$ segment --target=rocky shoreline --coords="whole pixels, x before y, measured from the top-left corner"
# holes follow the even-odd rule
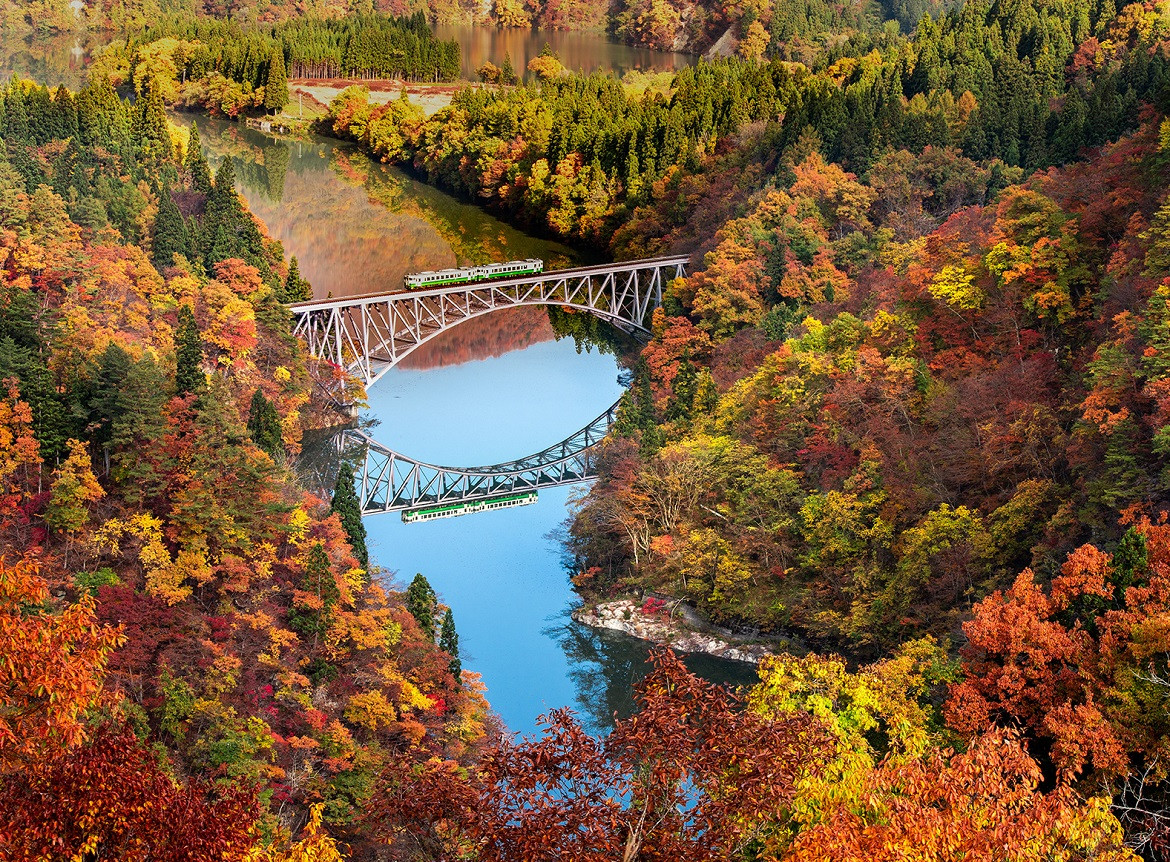
[[[736,642],[721,633],[696,630],[684,607],[665,605],[659,613],[646,613],[642,605],[630,598],[584,606],[571,614],[574,620],[590,627],[618,631],[641,639],[668,646],[679,652],[702,653],[718,657],[755,664],[775,652],[763,644]]]

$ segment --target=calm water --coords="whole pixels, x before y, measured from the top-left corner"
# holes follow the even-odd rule
[[[698,58],[693,55],[639,48],[611,41],[601,34],[563,31],[530,30],[451,25],[436,27],[436,35],[442,39],[459,41],[462,51],[462,74],[469,79],[475,79],[477,69],[488,61],[500,66],[508,54],[517,73],[525,73],[528,61],[542,53],[546,44],[569,70],[582,72],[609,71],[619,77],[631,70],[656,71],[679,70],[693,64]]]
[[[569,499],[582,488],[543,490],[536,505],[406,526],[395,513],[367,518],[372,556],[402,583],[422,571],[454,612],[466,667],[483,675],[491,703],[512,731],[532,732],[538,715],[554,707],[573,706],[592,730],[604,730],[632,708],[631,685],[646,672],[647,645],[635,639],[580,627],[567,617],[575,602],[555,534],[567,519]],[[201,136],[213,163],[230,153],[236,160],[239,187],[249,205],[298,262],[320,298],[398,287],[405,272],[468,263],[540,256],[551,269],[586,261],[562,245],[530,237],[486,214],[325,138],[293,143],[275,140],[233,124],[198,118]],[[374,438],[409,456],[455,466],[511,460],[543,449],[575,432],[613,403],[620,393],[614,357],[577,352],[571,341],[555,341],[545,313],[538,308],[484,316],[461,326],[414,354],[372,388],[367,420],[375,420]],[[466,62],[475,66],[507,50],[518,70],[548,42],[570,68],[675,68],[687,59],[614,45],[597,36],[465,30],[455,34],[465,45]],[[70,37],[32,42],[0,41],[0,74],[18,73],[50,84],[79,85],[91,47]],[[710,679],[743,683],[755,678],[749,666],[699,657],[692,666]]]
[[[37,81],[48,86],[64,85],[73,90],[79,89],[84,82],[85,70],[94,47],[93,41],[87,34],[62,34],[46,38],[28,39],[0,34],[0,78],[6,80],[13,75]]]
[[[500,29],[467,25],[443,25],[435,29],[439,38],[458,41],[462,50],[462,76],[469,80],[476,80],[476,71],[486,60],[501,66],[506,54],[510,55],[515,71],[526,75],[527,62],[540,54],[546,45],[554,51],[566,67],[573,71],[609,71],[619,77],[630,70],[665,71],[681,69],[696,62],[697,56],[634,47],[611,41],[602,34],[559,31]],[[54,87],[60,83],[75,90],[83,84],[85,68],[91,56],[104,42],[102,35],[82,33],[32,39],[0,34],[0,77],[6,79],[14,73]]]
[[[452,608],[460,634],[465,666],[484,675],[491,703],[513,731],[533,731],[537,716],[553,707],[572,706],[595,731],[609,728],[614,713],[629,714],[631,683],[645,674],[646,644],[624,636],[595,632],[572,622],[567,614],[575,602],[556,537],[568,514],[568,501],[581,487],[543,490],[536,505],[407,525],[395,513],[367,517],[372,556],[402,584],[422,571]],[[213,160],[232,152],[244,197],[314,283],[317,296],[340,295],[400,284],[403,272],[463,262],[536,256],[562,267],[574,260],[570,249],[525,235],[489,216],[326,139],[306,144],[277,141],[232,124],[200,119],[200,132]],[[411,355],[409,366],[396,368],[371,389],[367,420],[376,420],[372,436],[408,457],[451,466],[479,465],[517,459],[571,436],[619,397],[618,365],[612,356],[577,352],[571,341],[555,341],[543,311],[531,309],[489,315],[458,327]],[[693,666],[709,678],[740,683],[754,679],[749,666],[701,657]]]

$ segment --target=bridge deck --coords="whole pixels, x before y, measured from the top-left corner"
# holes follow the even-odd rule
[[[443,296],[473,288],[495,287],[506,288],[547,281],[633,271],[652,267],[687,266],[690,259],[686,254],[664,257],[547,271],[539,274],[461,283],[423,290],[409,290],[404,288],[294,303],[289,304],[289,309],[296,314],[318,311],[326,311],[337,307],[381,302],[388,298],[411,297],[425,298]]]
[[[672,278],[685,275],[689,257],[677,255],[440,286],[424,290],[398,290],[291,304],[290,309],[295,318],[294,334],[303,337],[311,353],[341,366],[370,386],[405,356],[439,334],[467,320],[505,308],[526,305],[552,305],[594,314],[624,329],[648,331],[650,312],[661,304],[665,284]]]

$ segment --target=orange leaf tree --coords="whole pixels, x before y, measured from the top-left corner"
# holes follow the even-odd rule
[[[106,727],[96,732],[90,741],[70,751],[60,749],[30,764],[24,772],[0,777],[0,847],[9,851],[12,859],[116,859],[122,862],[225,862],[243,859],[255,842],[256,801],[251,792],[235,787],[213,794],[209,785],[196,780],[178,785],[160,765],[155,752],[141,745],[129,729]]]
[[[96,621],[92,599],[85,595],[77,603],[56,611],[50,609],[47,582],[40,576],[38,562],[26,556],[13,563],[0,557],[0,774],[23,768],[46,751],[76,744],[84,737],[83,714],[99,700],[108,652],[123,641],[119,632]]]

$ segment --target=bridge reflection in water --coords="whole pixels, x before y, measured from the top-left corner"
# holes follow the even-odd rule
[[[468,503],[550,487],[580,483],[594,477],[594,449],[605,437],[616,419],[620,400],[583,428],[553,446],[518,460],[480,467],[449,467],[425,463],[399,453],[379,443],[360,430],[346,429],[334,438],[340,457],[355,463],[356,487],[364,515],[414,509],[426,506]]]

